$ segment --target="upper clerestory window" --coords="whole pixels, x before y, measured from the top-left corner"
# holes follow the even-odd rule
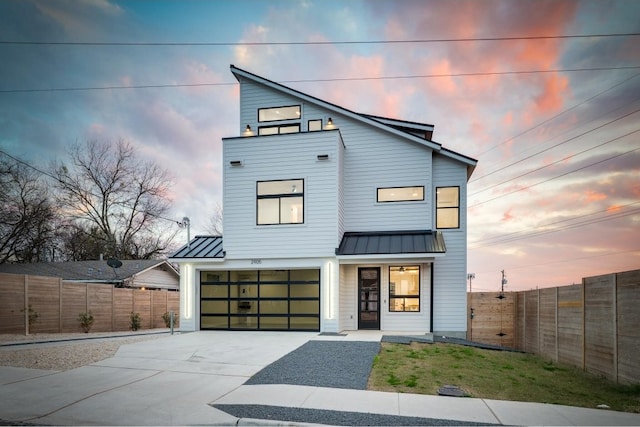
[[[289,120],[299,120],[301,117],[301,105],[295,105],[293,106],[287,106],[267,108],[262,108],[258,109],[258,122],[267,122]]]
[[[377,203],[390,202],[417,201],[424,201],[424,186],[414,186],[412,187],[399,187],[377,188]]]

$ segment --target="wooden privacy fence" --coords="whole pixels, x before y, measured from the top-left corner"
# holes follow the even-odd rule
[[[468,318],[467,337],[474,341],[500,345],[538,354],[553,361],[577,366],[586,371],[606,377],[618,383],[640,383],[640,308],[640,270],[631,271],[584,278],[582,284],[518,292],[504,292],[504,299],[499,299],[500,293],[468,293],[469,312],[473,308],[473,319]]]
[[[12,334],[82,332],[78,316],[82,313],[91,312],[95,321],[90,331],[95,332],[125,331],[131,328],[131,313],[138,313],[141,319],[140,329],[166,328],[162,314],[172,311],[176,313],[176,327],[179,316],[179,292],[117,288],[108,284],[99,284],[67,282],[59,278],[37,276],[6,274],[0,273],[0,333]],[[37,314],[37,318],[30,326],[28,321],[30,313]]]

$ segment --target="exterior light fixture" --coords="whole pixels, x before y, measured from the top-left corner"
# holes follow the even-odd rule
[[[251,126],[248,124],[247,123],[244,133],[245,136],[249,136],[253,135],[253,132]]]
[[[239,160],[232,160],[234,161],[230,161],[230,165],[233,167],[237,167],[242,166],[242,162]]]
[[[327,126],[333,126],[333,122],[331,117],[329,117],[327,122]]]
[[[329,155],[327,154],[319,154],[321,155],[317,155],[317,159],[320,160],[327,160],[329,159]]]

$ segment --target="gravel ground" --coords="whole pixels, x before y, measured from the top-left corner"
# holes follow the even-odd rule
[[[310,341],[264,368],[248,380],[245,384],[287,384],[337,388],[365,390],[374,359],[380,348],[380,342],[364,342]]]
[[[106,359],[115,355],[119,347],[124,344],[159,338],[166,335],[155,330],[150,330],[135,334],[131,332],[107,333],[47,334],[43,333],[27,335],[0,334],[0,366],[5,366],[62,371],[69,370]]]

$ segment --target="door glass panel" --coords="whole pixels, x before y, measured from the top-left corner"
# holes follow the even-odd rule
[[[230,328],[245,329],[257,329],[258,324],[258,320],[257,316],[230,316]]]
[[[225,316],[203,316],[201,319],[201,328],[213,328],[222,329],[220,328],[227,329],[228,327],[228,318],[225,314]]]
[[[230,280],[232,282],[257,282],[258,278],[257,271],[231,271],[231,275]]]
[[[260,282],[288,282],[288,272],[285,270],[261,270],[260,273]]]
[[[234,298],[257,298],[258,294],[258,285],[256,284],[242,283],[244,284],[234,284],[230,285],[231,297]]]
[[[259,305],[260,309],[260,314],[287,314],[288,306],[288,301],[266,301],[262,300]]]
[[[201,298],[228,298],[228,287],[226,283],[221,285],[201,285]]]
[[[290,286],[291,298],[319,298],[319,285],[315,284],[293,284]]]
[[[291,314],[319,314],[319,301],[291,301],[290,306],[290,310]]]
[[[319,317],[293,317],[293,315],[290,319],[290,329],[294,330],[319,330]]]
[[[244,300],[232,300],[229,304],[229,312],[233,314],[257,314],[257,301],[252,300],[248,301]]]
[[[288,298],[288,285],[284,284],[273,285],[271,284],[260,285],[260,298]]]
[[[319,270],[291,270],[291,282],[300,281],[314,281],[319,282]]]
[[[288,317],[260,317],[260,329],[288,329]]]
[[[203,300],[201,303],[201,308],[202,314],[228,314],[228,303],[226,300],[222,301],[213,301]]]
[[[379,268],[359,268],[359,328],[364,329],[379,329],[380,325],[379,318],[379,280],[380,272]]]

